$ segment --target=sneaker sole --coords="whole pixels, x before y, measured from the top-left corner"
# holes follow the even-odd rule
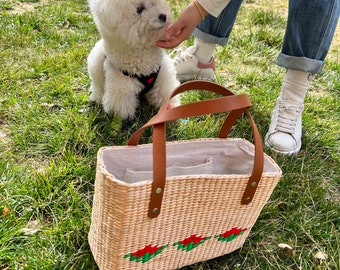
[[[196,80],[200,80],[213,81],[211,82],[215,81],[215,77],[213,76],[214,77],[204,75],[196,74],[198,75],[190,74],[177,74],[177,79],[182,82]]]
[[[284,151],[281,149],[277,149],[269,144],[265,139],[265,145],[273,151],[279,154],[286,155],[292,155],[296,154],[300,151],[301,147],[301,142],[298,143],[297,147],[293,150],[288,151]]]

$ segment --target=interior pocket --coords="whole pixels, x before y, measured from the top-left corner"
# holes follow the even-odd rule
[[[211,157],[207,158],[205,162],[201,164],[197,164],[190,166],[175,166],[167,167],[166,172],[166,176],[168,177],[182,175],[193,175],[212,174],[213,172],[213,160]],[[130,169],[126,169],[123,181],[127,183],[134,183],[146,180],[152,179],[153,175],[153,171],[138,171]]]

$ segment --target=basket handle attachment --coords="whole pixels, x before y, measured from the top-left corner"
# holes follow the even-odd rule
[[[133,133],[128,140],[128,145],[138,145],[141,136],[144,130],[149,127],[153,127],[153,176],[152,189],[149,207],[148,215],[151,219],[157,217],[160,213],[165,184],[166,174],[166,122],[173,121],[183,118],[230,111],[224,122],[217,137],[222,138],[226,138],[237,119],[244,113],[249,118],[253,133],[255,149],[254,162],[253,169],[241,200],[241,204],[246,205],[251,203],[262,176],[264,159],[263,147],[261,137],[254,121],[247,108],[252,105],[248,96],[244,94],[236,95],[224,87],[215,83],[197,80],[184,83],[177,87],[172,94],[159,110],[157,114],[153,117],[143,126]],[[220,94],[222,97],[182,105],[177,107],[167,108],[168,101],[175,95],[195,89],[206,90]]]

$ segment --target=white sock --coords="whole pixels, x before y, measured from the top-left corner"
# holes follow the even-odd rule
[[[308,72],[301,71],[288,69],[286,73],[283,81],[282,88],[280,96],[283,100],[288,100],[292,101],[296,104],[302,104],[304,103],[304,99],[310,84],[311,80],[311,74]]]
[[[216,45],[217,44],[211,43],[206,43],[201,40],[197,38],[195,38],[195,46],[197,46],[197,51],[196,49],[195,55],[199,61],[203,62],[204,63],[209,63],[213,57]]]

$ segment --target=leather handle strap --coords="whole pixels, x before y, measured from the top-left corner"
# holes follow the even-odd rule
[[[226,88],[218,84],[208,81],[200,80],[196,80],[194,81],[190,81],[182,84],[174,90],[172,94],[169,99],[170,99],[178,94],[185,92],[189,90],[199,89],[203,90],[207,90],[211,92],[214,92],[223,96],[234,96],[235,94]]]
[[[152,118],[143,126],[133,133],[130,137],[127,143],[129,145],[137,145],[143,132],[146,128],[165,121],[172,121],[184,118],[206,114],[212,114],[214,113],[230,111],[242,108],[250,107],[251,103],[248,96],[244,94],[240,95],[236,95],[226,88],[218,84],[212,82],[199,80],[184,83],[177,87],[161,107],[156,115]],[[223,96],[228,96],[228,99],[220,98],[209,100],[205,100],[188,104],[181,105],[181,106],[168,109],[169,100],[173,97],[181,93],[195,89],[200,90],[205,90],[219,94]],[[232,126],[234,123],[231,124],[231,128]]]
[[[241,202],[243,204],[249,204],[252,200],[262,175],[263,167],[263,149],[261,137],[255,124],[247,108],[251,105],[247,95],[235,95],[227,89],[217,84],[205,81],[193,81],[180,85],[169,98],[169,99],[178,94],[190,90],[196,89],[207,90],[223,95],[224,97],[187,104],[169,109],[167,109],[167,102],[161,107],[158,113],[143,126],[131,135],[127,145],[137,145],[144,130],[149,127],[153,126],[153,179],[151,196],[148,215],[151,219],[157,217],[160,213],[166,177],[166,122],[188,117],[230,111],[219,133],[219,138],[226,138],[229,132],[236,121],[244,112],[250,120],[254,135],[255,153],[253,169]]]
[[[173,121],[177,120],[181,118],[186,118],[196,116],[223,112],[236,110],[246,108],[252,105],[247,95],[243,94],[241,95],[227,96],[219,98],[209,100],[205,100],[188,104],[183,105],[169,109],[160,109],[156,115],[152,118],[143,126],[133,133],[130,137],[127,144],[130,145],[137,145],[144,130],[147,128],[161,123]]]

